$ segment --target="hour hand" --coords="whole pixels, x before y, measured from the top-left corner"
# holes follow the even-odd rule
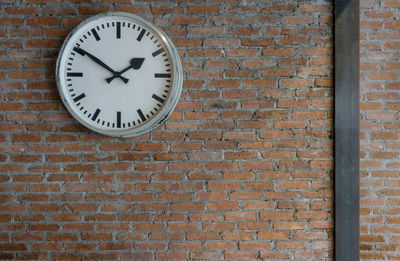
[[[114,78],[119,77],[125,72],[132,68],[132,69],[137,70],[141,67],[145,59],[146,58],[132,58],[130,61],[130,65],[124,69],[119,72],[118,72],[111,77],[107,78],[106,79],[107,83],[110,83]]]
[[[98,58],[81,48],[79,47],[74,47],[73,50],[79,54],[83,56],[86,55],[95,62],[101,66],[106,69],[113,74],[113,77],[117,77],[121,79],[124,83],[126,83],[130,80],[120,75],[121,74],[117,75],[118,73],[111,68]]]

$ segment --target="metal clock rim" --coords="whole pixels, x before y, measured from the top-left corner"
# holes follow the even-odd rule
[[[131,13],[123,12],[104,12],[88,18],[72,29],[64,41],[60,50],[59,53],[56,64],[56,79],[58,91],[61,97],[62,102],[72,116],[81,124],[94,131],[108,136],[117,137],[132,137],[144,134],[154,129],[164,122],[173,111],[175,108],[179,100],[182,88],[183,78],[182,66],[178,52],[169,37],[158,27],[150,22],[139,16]],[[100,19],[110,17],[121,17],[129,19],[142,24],[152,31],[156,35],[161,38],[171,57],[171,61],[173,69],[173,77],[172,81],[171,92],[166,102],[158,114],[140,126],[134,128],[119,130],[102,129],[87,123],[80,115],[76,113],[67,100],[61,80],[61,74],[62,60],[66,54],[66,49],[71,39],[76,33],[89,24]]]

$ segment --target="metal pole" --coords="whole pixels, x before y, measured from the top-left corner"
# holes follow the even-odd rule
[[[360,206],[359,179],[359,0],[334,0],[335,51],[334,61],[335,75],[335,168],[335,260],[342,261],[359,261],[359,210]]]

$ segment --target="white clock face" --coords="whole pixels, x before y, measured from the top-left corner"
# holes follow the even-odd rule
[[[98,132],[114,136],[133,136],[141,134],[150,130],[166,119],[175,106],[179,98],[182,84],[182,73],[179,58],[175,49],[169,39],[158,29],[139,17],[124,13],[107,13],[93,18],[86,21],[77,28],[66,41],[60,54],[57,67],[58,87],[63,100],[71,114],[84,125]]]

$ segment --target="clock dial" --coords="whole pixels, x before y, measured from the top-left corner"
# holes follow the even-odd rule
[[[113,136],[132,136],[141,134],[157,126],[171,113],[179,98],[182,85],[182,72],[179,57],[171,42],[160,30],[141,18],[130,14],[122,13],[108,13],[90,19],[82,24],[69,36],[60,53],[57,69],[58,87],[64,103],[73,116],[86,126],[96,131]]]

